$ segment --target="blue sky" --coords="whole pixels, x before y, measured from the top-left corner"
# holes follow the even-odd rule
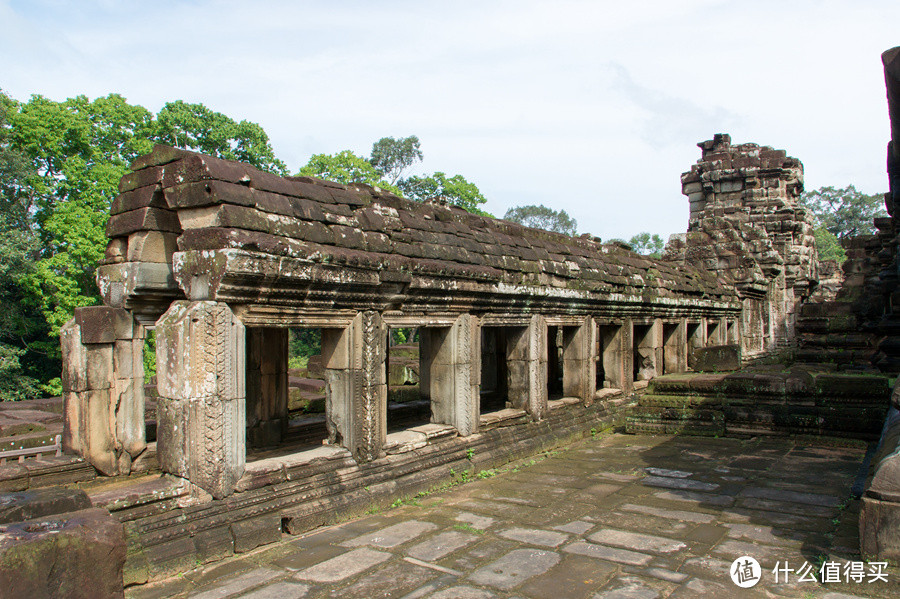
[[[867,193],[886,191],[885,146],[889,132],[880,52],[899,44],[900,2],[647,0],[630,7],[619,1],[357,1],[158,2],[0,0],[0,88],[18,100],[40,93],[58,101],[81,93],[93,97],[115,92],[154,111],[171,99],[200,102],[233,118],[259,122],[267,131],[278,155],[295,171],[313,154],[351,149],[364,156],[379,137],[419,135],[426,160],[415,171],[459,173],[477,184],[488,198],[487,210],[501,217],[510,206],[538,203],[565,210],[578,220],[579,230],[611,239],[648,231],[666,236],[686,229],[688,208],[678,177],[700,157],[696,143],[727,131],[736,143],[753,142],[780,148],[805,162],[807,189],[853,184]]]

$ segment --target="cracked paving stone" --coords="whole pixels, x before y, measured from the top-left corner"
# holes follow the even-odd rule
[[[468,577],[477,584],[494,587],[503,590],[509,590],[523,583],[532,577],[542,574],[550,569],[560,561],[560,555],[549,551],[529,549],[518,549],[512,551],[495,561],[477,570]]]

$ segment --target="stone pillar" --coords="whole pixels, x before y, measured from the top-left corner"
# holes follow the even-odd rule
[[[476,317],[465,314],[458,317],[455,323],[449,328],[430,329],[428,348],[428,358],[424,361],[428,369],[429,392],[433,422],[455,426],[461,436],[467,436],[477,432],[480,413],[480,345],[481,337],[479,321]]]
[[[595,333],[596,329],[592,318],[588,317],[578,327],[563,327],[563,395],[569,397],[576,397],[580,399],[587,405],[592,404],[597,385],[595,364],[593,352],[596,345]]]
[[[508,389],[508,399],[513,407],[523,409],[531,415],[534,420],[540,420],[546,415],[548,398],[547,363],[547,326],[542,315],[533,315],[527,327],[509,327],[507,338]]]
[[[635,358],[640,360],[637,376],[637,380],[649,380],[659,375],[663,367],[662,322],[656,318],[649,326],[648,330],[636,338]]]
[[[674,325],[664,325],[668,330],[664,340],[664,374],[684,372],[687,370],[688,343],[686,322],[683,320]]]
[[[161,470],[187,479],[218,499],[230,495],[244,472],[246,455],[245,376],[245,328],[225,303],[209,301],[176,301],[156,324],[158,404],[157,448]]]
[[[322,350],[326,366],[326,416],[330,443],[339,444],[351,451],[355,460],[361,464],[382,456],[386,437],[387,395],[386,363],[387,349],[387,328],[380,314],[371,311],[357,314],[349,326],[343,329],[322,329]]]
[[[631,342],[629,337],[627,347],[625,347],[625,327],[621,325],[600,325],[598,336],[600,343],[600,354],[597,360],[601,360],[604,374],[604,381],[596,381],[597,387],[607,386],[623,390],[631,388],[631,366],[626,366],[625,357],[631,353]]]
[[[246,330],[247,344],[246,356],[247,362],[247,380],[246,384],[247,404],[247,439],[252,447],[272,446],[280,443],[288,424],[288,354],[289,332],[288,328],[250,328]]]
[[[689,352],[698,348],[705,347],[706,343],[706,321],[704,317],[701,322],[688,325],[688,332],[687,339]]]
[[[145,450],[143,345],[145,333],[143,327],[136,322],[128,310],[104,306],[76,308],[74,318],[64,325],[60,332],[63,365],[64,417],[63,446],[65,450],[79,454],[105,475],[129,474],[133,460]]]
[[[632,319],[626,318],[622,326],[621,331],[622,368],[624,375],[621,390],[626,393],[631,393],[634,388],[634,347],[635,343],[634,338],[634,328]]]

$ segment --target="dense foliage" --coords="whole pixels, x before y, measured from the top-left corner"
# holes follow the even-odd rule
[[[117,193],[118,182],[134,158],[150,151],[155,143],[163,143],[227,158],[241,160],[282,175],[287,172],[285,165],[276,158],[264,130],[254,122],[235,121],[204,106],[177,101],[166,104],[157,115],[115,93],[91,101],[83,95],[58,102],[37,95],[22,104],[0,93],[0,299],[7,308],[0,318],[0,399],[19,399],[41,393],[59,393],[59,329],[72,315],[75,308],[100,303],[94,276],[97,264],[104,255],[107,242],[105,230],[110,203]]]

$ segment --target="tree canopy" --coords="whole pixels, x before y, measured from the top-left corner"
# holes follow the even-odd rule
[[[627,241],[616,238],[608,240],[610,243],[617,242],[625,244],[631,247],[631,249],[637,253],[655,258],[662,257],[665,247],[665,243],[662,237],[658,234],[651,234],[648,232],[642,232],[633,236]]]
[[[415,135],[404,138],[384,137],[373,144],[371,157],[365,159],[348,149],[334,154],[315,154],[299,171],[300,175],[317,177],[345,184],[362,183],[378,187],[420,202],[435,200],[443,201],[476,214],[491,216],[479,207],[487,201],[477,186],[460,175],[447,176],[443,171],[419,176],[400,177],[405,170],[423,157],[418,139]]]
[[[420,143],[418,137],[413,135],[405,138],[396,139],[392,137],[384,137],[373,144],[369,163],[391,184],[395,184],[406,169],[416,162],[423,160],[423,154],[420,149]]]
[[[112,94],[91,100],[82,95],[59,102],[37,95],[22,103],[0,93],[0,286],[0,300],[9,306],[0,323],[0,398],[12,399],[35,392],[34,382],[46,383],[59,374],[59,347],[56,336],[75,308],[100,303],[94,277],[97,264],[104,255],[107,242],[105,231],[111,201],[118,192],[118,183],[135,157],[149,152],[157,142],[251,163],[259,168],[280,174],[287,172],[283,163],[276,159],[265,131],[258,124],[233,120],[204,106],[179,101],[167,103],[157,116],[142,106],[129,104],[122,95]],[[46,392],[59,391],[58,385],[43,388]]]
[[[568,215],[565,210],[557,211],[542,205],[527,205],[508,209],[503,218],[526,226],[564,234],[572,236],[576,234],[577,228],[577,221]]]
[[[873,218],[887,215],[884,206],[884,194],[867,195],[858,191],[852,184],[844,188],[837,188],[828,186],[804,193],[801,198],[801,203],[810,209],[813,214],[816,227],[823,227],[839,240],[844,240],[855,236],[875,233]]]

